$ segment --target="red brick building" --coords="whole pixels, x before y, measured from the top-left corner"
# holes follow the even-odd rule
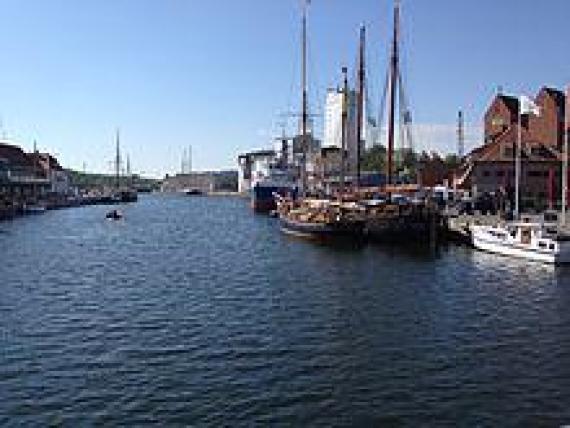
[[[521,199],[524,205],[540,208],[547,206],[550,200],[559,201],[561,197],[561,179],[562,153],[564,134],[565,94],[558,90],[544,86],[538,93],[534,101],[540,108],[540,116],[524,115],[521,122],[522,159],[521,166]],[[515,158],[518,135],[518,98],[499,94],[492,101],[484,116],[484,145],[474,150],[465,157],[461,166],[454,174],[454,185],[459,188],[472,190],[474,194],[500,192],[506,192],[512,195],[515,184]]]

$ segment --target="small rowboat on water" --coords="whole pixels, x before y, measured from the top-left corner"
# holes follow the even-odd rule
[[[106,214],[106,219],[111,220],[121,220],[123,217],[123,215],[121,211],[115,209],[111,211]]]

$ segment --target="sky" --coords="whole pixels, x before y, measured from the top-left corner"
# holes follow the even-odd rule
[[[31,151],[35,139],[39,150],[55,153],[65,167],[111,173],[116,129],[120,128],[122,151],[129,154],[135,172],[157,177],[179,171],[183,149],[192,145],[194,170],[235,168],[238,153],[270,146],[272,138],[280,134],[282,122],[289,122],[289,132],[294,131],[294,121],[286,113],[299,111],[300,51],[300,0],[0,0],[0,134]],[[468,131],[466,144],[469,149],[479,144],[484,110],[500,86],[506,93],[534,95],[543,84],[563,88],[570,83],[569,42],[570,1],[566,0],[402,0],[402,69],[416,129],[415,147],[446,152],[455,150],[455,124],[458,109],[464,110]],[[322,113],[326,88],[340,84],[341,66],[347,65],[353,77],[356,64],[359,25],[367,25],[367,58],[371,107],[378,108],[386,73],[392,17],[392,0],[312,0],[309,15],[309,77],[311,110]],[[317,116],[316,131],[322,127]]]

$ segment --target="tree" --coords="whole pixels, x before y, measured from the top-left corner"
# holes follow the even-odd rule
[[[385,170],[386,160],[386,150],[385,146],[379,144],[375,144],[364,152],[362,156],[361,163],[361,168],[363,171],[378,172],[382,172]]]
[[[455,154],[447,154],[445,158],[444,162],[446,166],[449,170],[453,170],[460,166],[461,164],[461,159]]]

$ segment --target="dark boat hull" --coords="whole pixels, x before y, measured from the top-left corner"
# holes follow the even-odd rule
[[[270,186],[254,186],[252,190],[251,199],[251,205],[253,210],[258,213],[269,213],[277,208],[275,197],[275,194],[285,197],[286,196],[293,196],[296,194],[296,190],[290,187]]]
[[[121,191],[118,196],[119,196],[120,200],[125,203],[132,202],[137,202],[138,198],[138,193],[134,190],[128,190],[126,191]]]
[[[306,238],[322,240],[343,238],[356,239],[363,237],[364,227],[364,222],[330,223],[312,223],[296,221],[285,217],[280,217],[280,227],[283,233]]]

